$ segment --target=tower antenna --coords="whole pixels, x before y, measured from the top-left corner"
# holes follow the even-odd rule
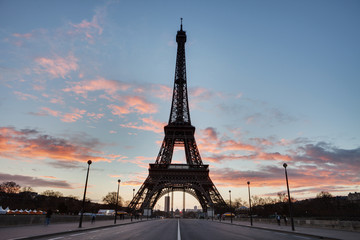
[[[182,24],[183,18],[179,18],[181,19],[181,29],[180,29],[182,32]]]

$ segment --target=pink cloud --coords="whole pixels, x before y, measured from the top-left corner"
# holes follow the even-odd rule
[[[112,111],[112,114],[121,117],[124,115],[129,114],[135,112],[135,113],[144,114],[151,114],[157,112],[157,106],[154,104],[147,102],[144,98],[136,96],[125,96],[127,97],[123,97],[124,105],[120,106],[112,104],[108,105],[108,109],[109,107]]]
[[[124,100],[125,103],[128,108],[132,108],[137,112],[141,114],[150,114],[155,113],[157,112],[157,108],[156,105],[148,102],[142,97],[136,96],[126,96]]]
[[[72,113],[68,113],[64,114],[62,119],[61,120],[61,121],[66,122],[75,122],[80,119],[84,117],[83,116],[86,112],[86,110],[82,110],[75,108]]]
[[[140,130],[151,131],[156,133],[160,133],[163,132],[163,128],[166,124],[166,123],[153,120],[150,116],[150,118],[142,118],[143,125],[137,125],[137,123],[120,124],[120,126],[128,128],[138,129]]]
[[[39,98],[35,96],[30,94],[23,93],[18,91],[14,91],[14,94],[19,98],[22,100],[26,100],[30,99],[32,100],[36,100]]]
[[[131,86],[130,84],[127,84],[120,81],[113,80],[109,80],[102,77],[98,77],[98,78],[91,80],[83,81],[79,82],[75,82],[69,83],[74,86],[67,88],[63,89],[64,92],[73,92],[77,94],[82,95],[85,99],[87,96],[88,92],[97,91],[104,91],[108,94],[110,95],[114,95],[117,91],[124,91],[128,90]]]
[[[108,109],[109,107],[112,111],[112,114],[121,117],[126,114],[129,114],[130,113],[129,109],[125,107],[121,107],[113,104],[109,104],[111,105],[108,105]]]
[[[34,35],[31,33],[26,33],[24,34],[16,33],[11,34],[15,37],[20,38],[28,39],[32,37]]]
[[[216,130],[213,128],[209,127],[204,130],[202,130],[202,133],[204,136],[206,138],[213,141],[217,141],[218,139]]]
[[[42,111],[52,116],[57,117],[61,115],[61,112],[57,111],[51,109],[46,107],[42,107],[42,109],[41,107]]]
[[[70,23],[70,25],[74,28],[68,32],[68,34],[73,35],[75,34],[84,35],[86,40],[90,43],[94,43],[94,39],[96,35],[101,35],[103,31],[101,24],[103,16],[106,13],[103,11],[97,11],[95,15],[93,17],[91,21],[83,20],[79,23],[78,24],[74,24]]]
[[[103,116],[104,118],[104,114],[100,113],[101,114],[91,113],[87,113],[88,118],[89,117],[92,117],[93,119],[98,120],[102,118]]]
[[[53,78],[57,78],[61,77],[61,78],[65,79],[71,71],[75,71],[79,68],[77,63],[78,59],[74,57],[72,53],[70,53],[67,57],[63,58],[58,56],[52,59],[43,57],[36,58],[35,61],[38,65],[35,69],[35,72],[39,74],[46,73],[47,73]]]

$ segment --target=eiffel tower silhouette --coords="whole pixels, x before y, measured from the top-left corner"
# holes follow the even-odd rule
[[[158,155],[155,164],[149,164],[149,175],[136,194],[128,206],[128,211],[132,213],[137,212],[144,212],[146,216],[154,207],[156,203],[161,197],[174,191],[183,191],[185,197],[185,192],[196,198],[199,202],[204,212],[215,211],[221,213],[227,208],[227,205],[213,183],[209,176],[209,166],[203,164],[194,136],[195,131],[195,127],[191,125],[188,97],[186,74],[185,49],[186,33],[183,29],[181,17],[181,24],[176,36],[177,48],[177,53],[175,74],[173,94],[170,115],[168,125],[164,127],[165,136]],[[186,160],[186,164],[172,164],[172,160],[174,147],[184,147]]]

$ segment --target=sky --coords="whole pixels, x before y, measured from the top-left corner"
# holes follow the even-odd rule
[[[46,190],[61,191],[65,196],[72,195],[82,198],[89,158],[93,161],[90,167],[87,195],[92,201],[99,202],[109,192],[117,191],[117,180],[121,178],[120,195],[125,200],[132,200],[133,189],[138,190],[148,175],[148,163],[154,163],[164,136],[163,128],[169,120],[177,46],[175,38],[183,17],[183,29],[187,32],[186,59],[191,121],[196,128],[195,138],[204,164],[210,164],[210,177],[225,200],[237,198],[248,200],[247,181],[251,181],[251,195],[277,198],[277,193],[287,191],[283,163],[287,163],[291,196],[296,199],[313,198],[323,190],[337,196],[360,190],[360,107],[360,28],[360,2],[348,0],[287,1],[283,0],[267,1],[136,1],[0,0],[0,182],[14,181],[23,187],[29,186],[40,193]],[[184,151],[180,148],[175,150],[173,163],[185,163]],[[201,205],[192,197],[187,195],[186,209]],[[174,208],[182,208],[182,194],[175,193]],[[165,203],[161,198],[155,208],[162,209]]]

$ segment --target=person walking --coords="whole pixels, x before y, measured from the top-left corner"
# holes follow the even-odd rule
[[[51,216],[52,214],[52,210],[50,209],[48,209],[46,213],[45,225],[48,226],[50,223]]]
[[[276,219],[279,226],[280,226],[280,222],[281,218],[280,215],[276,215]]]
[[[94,224],[95,223],[96,215],[95,213],[92,213],[91,224]]]
[[[285,224],[286,227],[287,225],[287,218],[285,214],[283,217]]]

